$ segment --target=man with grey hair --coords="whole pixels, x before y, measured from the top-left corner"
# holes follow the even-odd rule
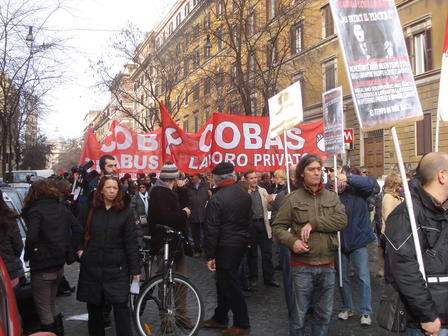
[[[213,195],[207,205],[205,224],[205,251],[208,269],[216,274],[217,299],[218,303],[212,318],[204,322],[204,328],[226,328],[221,335],[249,335],[250,329],[248,311],[238,274],[238,268],[249,243],[249,221],[251,217],[251,199],[248,193],[236,183],[236,176],[234,172],[234,167],[231,163],[221,162],[212,171],[214,181],[217,186],[217,190]],[[229,309],[233,314],[233,326],[227,329]]]
[[[448,187],[448,153],[434,152],[425,155],[421,160],[417,169],[417,175],[409,182],[420,243],[426,278],[424,279],[419,269],[406,203],[399,204],[387,218],[385,235],[386,241],[385,274],[386,281],[390,282],[398,291],[405,305],[407,313],[407,336],[421,336],[425,335],[442,336],[448,336],[448,217],[447,213]]]

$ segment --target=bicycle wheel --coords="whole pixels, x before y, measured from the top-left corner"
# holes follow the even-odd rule
[[[169,335],[190,336],[197,335],[202,325],[204,312],[204,307],[202,299],[196,287],[185,276],[178,274],[172,274],[172,282],[165,285],[161,274],[156,276],[145,285],[140,292],[135,303],[134,318],[139,335],[152,335],[156,336]]]

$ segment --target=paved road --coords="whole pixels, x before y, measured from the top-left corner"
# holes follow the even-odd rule
[[[267,287],[260,282],[257,292],[247,299],[251,323],[251,336],[273,335],[288,336],[288,324],[287,313],[282,289]],[[388,335],[383,329],[379,328],[373,314],[373,325],[369,327],[361,327],[358,317],[353,317],[346,321],[337,320],[341,300],[338,289],[336,290],[334,310],[330,330],[330,336],[359,336]],[[216,303],[215,288],[215,283],[211,273],[206,270],[203,258],[189,258],[188,262],[190,277],[200,290],[206,306],[206,319],[211,316]],[[58,298],[58,302],[66,318],[75,315],[87,313],[85,304],[76,301],[74,296]],[[372,295],[374,313],[378,311],[380,282],[374,273],[376,260],[374,252],[375,248],[373,243],[370,247],[370,264],[373,289]],[[78,336],[87,335],[87,323],[79,321],[65,321],[66,336]],[[75,264],[66,268],[66,274],[71,284],[76,284],[79,266]],[[219,335],[219,331],[207,330],[201,330],[200,336],[212,336]],[[277,279],[281,281],[281,272],[276,272]],[[109,330],[107,336],[113,336],[113,331]]]

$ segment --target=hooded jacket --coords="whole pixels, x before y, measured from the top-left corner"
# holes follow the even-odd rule
[[[371,228],[368,199],[372,193],[377,182],[371,177],[355,175],[347,175],[347,185],[345,189],[340,195],[340,201],[344,204],[347,216],[347,225],[344,230],[341,231],[341,248],[344,253],[350,253],[355,250],[366,246],[376,239]]]

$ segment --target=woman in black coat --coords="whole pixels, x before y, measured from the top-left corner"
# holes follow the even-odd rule
[[[31,289],[36,309],[43,330],[55,332],[58,336],[63,335],[62,316],[56,306],[55,301],[58,287],[64,272],[64,264],[74,262],[74,249],[80,246],[82,230],[76,219],[59,200],[60,192],[50,185],[46,179],[32,183],[25,201],[25,207],[22,212],[28,227],[25,245],[25,252],[24,259],[29,261],[31,277]]]
[[[101,180],[94,194],[87,218],[84,236],[84,249],[78,252],[81,264],[77,296],[78,301],[86,302],[89,315],[88,327],[90,336],[104,336],[104,321],[102,308],[106,302],[113,305],[116,330],[116,336],[127,336],[132,335],[131,319],[128,304],[131,274],[135,280],[139,281],[140,277],[137,239],[134,221],[130,207],[125,204],[124,197],[118,177],[104,176]]]
[[[15,287],[19,282],[19,278],[24,275],[23,265],[20,259],[20,256],[23,249],[23,245],[16,219],[19,216],[13,212],[7,205],[4,200],[2,191],[0,189],[0,257],[2,257],[8,271],[13,287]]]

